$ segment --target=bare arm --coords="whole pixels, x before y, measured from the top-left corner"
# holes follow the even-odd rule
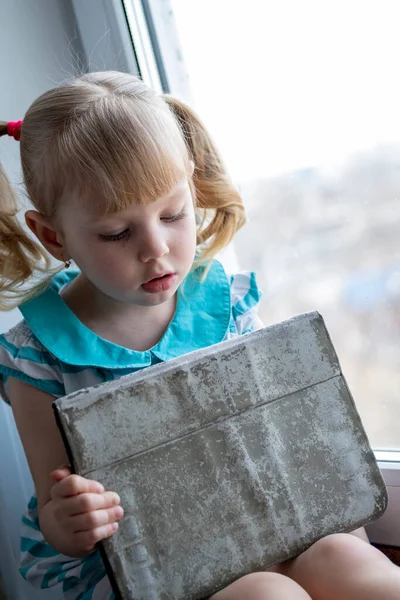
[[[39,390],[22,381],[11,378],[8,381],[8,391],[14,416],[34,482],[38,500],[39,507],[43,506],[51,499],[50,492],[53,482],[50,475],[59,465],[67,465],[69,461],[59,432],[56,424],[52,408],[54,397]]]
[[[105,492],[103,487],[98,483],[70,473],[67,455],[54,416],[52,407],[53,397],[19,380],[11,378],[8,381],[8,391],[14,416],[34,482],[37,496],[41,531],[50,545],[60,552],[69,556],[81,556],[91,551],[96,542],[112,534],[115,530],[116,514],[116,506],[119,502],[118,496],[111,492]]]

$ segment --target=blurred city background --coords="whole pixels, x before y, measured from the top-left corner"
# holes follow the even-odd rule
[[[343,168],[329,173],[316,169],[304,169],[243,186],[242,192],[248,207],[249,222],[237,237],[235,246],[240,268],[257,270],[264,293],[260,314],[265,324],[276,322],[301,312],[316,309],[323,315],[335,345],[344,372],[370,438],[377,448],[398,448],[400,411],[400,245],[399,201],[400,185],[400,147],[390,146],[355,155]]]

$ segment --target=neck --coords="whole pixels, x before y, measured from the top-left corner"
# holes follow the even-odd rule
[[[68,306],[85,326],[104,339],[124,347],[138,351],[144,351],[150,349],[161,339],[174,315],[176,306],[176,295],[166,302],[156,306],[143,306],[135,305],[113,299],[99,291],[83,276],[79,275],[66,289],[61,295]]]

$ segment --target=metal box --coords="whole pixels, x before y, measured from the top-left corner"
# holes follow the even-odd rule
[[[350,531],[379,517],[387,507],[386,489],[321,315],[312,312],[149,368],[123,378],[61,398],[53,404],[75,472],[97,480],[120,495],[125,514],[117,533],[101,545],[116,596],[125,600],[194,600],[206,598],[241,576],[297,555],[329,533]]]

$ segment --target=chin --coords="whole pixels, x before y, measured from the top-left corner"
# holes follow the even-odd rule
[[[153,295],[149,298],[136,299],[130,303],[140,306],[147,307],[158,306],[163,304],[171,299],[174,294],[170,294],[166,295],[165,293],[161,294]]]
[[[143,291],[140,294],[126,300],[125,301],[132,304],[145,307],[158,306],[166,302],[171,300],[177,292],[178,286],[174,286],[174,288],[166,291],[161,291],[157,293],[147,293]]]

